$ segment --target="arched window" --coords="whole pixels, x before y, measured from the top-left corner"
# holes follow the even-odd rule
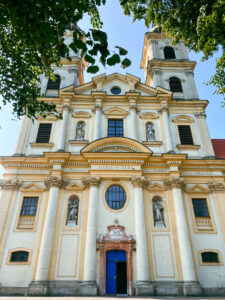
[[[123,188],[119,185],[111,185],[107,190],[105,195],[106,201],[109,207],[116,210],[123,208],[126,202],[126,194]]]
[[[204,263],[217,263],[221,262],[219,260],[218,253],[216,252],[210,251],[206,251],[201,253],[202,261]]]
[[[11,262],[28,262],[29,254],[29,252],[27,251],[13,251],[15,252],[11,252],[10,261]]]
[[[170,79],[169,77],[169,82],[170,90],[173,92],[183,92],[181,83],[180,79],[179,79],[176,77],[171,77]]]
[[[173,48],[169,46],[166,46],[164,49],[164,55],[165,59],[176,59],[175,52]]]
[[[53,75],[55,76],[55,80],[53,80],[50,78],[49,78],[47,86],[47,89],[52,90],[59,90],[61,79],[62,78],[58,75]]]

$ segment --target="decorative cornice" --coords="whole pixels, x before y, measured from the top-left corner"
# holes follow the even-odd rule
[[[45,180],[45,184],[47,188],[53,187],[57,187],[61,188],[65,187],[68,183],[68,181],[63,179],[62,177],[51,176],[49,177]]]
[[[169,189],[176,188],[184,188],[185,186],[184,179],[182,178],[170,178],[172,179],[168,179],[164,181],[164,184],[167,190]]]
[[[134,188],[139,187],[143,188],[147,188],[149,184],[149,181],[143,176],[133,176],[131,179],[132,184]]]
[[[91,186],[95,186],[98,187],[101,181],[101,178],[99,176],[93,177],[95,176],[90,176],[82,178],[82,182],[85,188],[87,188]]]
[[[221,182],[209,182],[208,185],[210,192],[225,192],[225,185]]]
[[[198,118],[206,119],[206,113],[204,112],[199,112],[201,113],[197,113],[196,112],[195,117]]]
[[[9,180],[0,182],[0,189],[3,190],[17,190],[21,187],[22,183],[22,182],[16,179],[11,179],[13,180]]]

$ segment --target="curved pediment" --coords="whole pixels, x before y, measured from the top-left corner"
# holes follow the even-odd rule
[[[96,153],[109,152],[118,152],[137,153],[146,153],[150,154],[153,152],[147,148],[147,147],[136,141],[128,138],[120,137],[108,137],[110,138],[105,138],[97,140],[91,143],[84,147],[81,151],[83,153],[92,152]]]

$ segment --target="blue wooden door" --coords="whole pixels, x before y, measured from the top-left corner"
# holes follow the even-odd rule
[[[117,275],[117,270],[116,265],[117,267],[117,262],[126,262],[126,253],[125,251],[115,250],[111,250],[106,252],[106,294],[116,294],[117,292],[117,287],[116,283]]]

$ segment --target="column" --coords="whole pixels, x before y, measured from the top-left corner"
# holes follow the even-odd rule
[[[169,152],[173,152],[172,140],[170,130],[168,114],[168,106],[167,108],[166,106],[162,108],[162,113],[164,125],[164,129],[166,142],[166,149],[167,153]]]
[[[196,281],[193,261],[191,248],[190,239],[188,232],[186,219],[185,212],[183,204],[182,192],[182,188],[184,185],[183,179],[179,178],[171,178],[173,179],[166,180],[165,183],[166,188],[172,190],[173,201],[174,205],[176,224],[177,231],[180,256],[182,271],[183,277],[183,281]]]
[[[60,136],[58,148],[58,151],[64,151],[65,147],[66,134],[67,130],[68,123],[69,109],[70,111],[69,104],[65,104],[64,106],[63,104],[63,115],[62,126]]]
[[[102,101],[101,99],[97,99],[94,107],[95,115],[95,119],[94,136],[94,140],[100,139],[101,137],[101,117],[102,105]]]
[[[131,99],[130,102],[130,126],[128,130],[129,134],[129,137],[135,140],[137,140],[137,131],[136,114],[137,109],[136,105],[136,101],[133,99]]]
[[[149,279],[148,256],[147,251],[146,232],[145,217],[144,212],[143,195],[143,191],[142,189],[148,185],[148,181],[142,176],[133,176],[131,180],[134,188],[135,215],[135,221],[136,243],[136,255],[137,265],[136,263],[137,271],[137,281],[148,281]]]
[[[54,235],[55,220],[57,208],[59,189],[65,186],[66,182],[60,177],[48,177],[45,183],[47,187],[50,187],[50,190],[48,203],[43,232],[41,243],[40,251],[38,261],[36,276],[36,281],[44,281],[48,280],[49,268],[50,261],[52,249],[52,246]]]
[[[26,144],[28,140],[28,136],[29,134],[32,121],[31,119],[26,116],[24,116],[23,119],[17,141],[14,153],[14,156],[26,154],[25,153]]]
[[[97,221],[98,205],[99,197],[98,192],[99,188],[98,187],[100,183],[100,177],[94,177],[90,176],[85,178],[82,181],[85,187],[90,187],[90,191],[88,213],[87,227],[86,236],[85,259],[84,264],[84,275],[83,280],[86,281],[90,281],[95,282],[96,280],[96,243],[97,225]]]

